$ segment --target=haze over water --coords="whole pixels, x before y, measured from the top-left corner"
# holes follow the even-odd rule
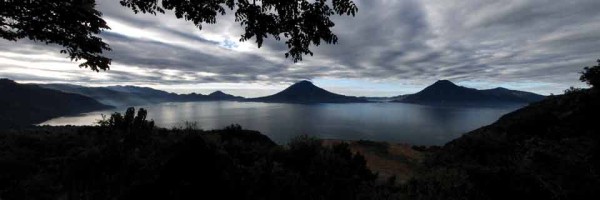
[[[185,122],[197,122],[198,127],[206,130],[219,129],[234,123],[240,124],[245,129],[257,130],[266,135],[278,143],[285,144],[293,137],[302,134],[312,135],[324,139],[365,140],[384,141],[422,145],[440,145],[452,140],[469,131],[492,123],[508,112],[516,110],[519,106],[507,107],[466,108],[452,107],[436,107],[398,103],[364,103],[342,104],[314,104],[310,105],[296,104],[262,103],[244,102],[189,102],[185,103],[166,103],[142,106],[149,111],[149,118],[154,120],[158,126],[167,128],[178,127],[183,127]],[[50,125],[89,125],[101,118],[101,114],[109,115],[114,112],[124,112],[125,108],[88,113],[78,116],[56,118],[43,123]]]

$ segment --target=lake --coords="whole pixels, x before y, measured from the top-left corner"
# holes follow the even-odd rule
[[[273,103],[229,102],[200,102],[166,103],[142,106],[149,111],[148,118],[153,119],[158,126],[168,128],[185,126],[185,122],[196,122],[199,128],[206,130],[219,129],[234,123],[239,124],[245,129],[256,130],[268,136],[277,143],[284,144],[294,137],[303,134],[314,136],[324,139],[363,140],[383,141],[421,145],[441,145],[454,139],[467,132],[492,123],[505,114],[520,108],[522,106],[488,107],[436,107],[420,105],[397,103],[363,103],[341,104],[285,104]],[[125,108],[88,113],[77,116],[61,117],[41,123],[45,125],[91,125],[101,118],[101,114],[109,115],[114,112],[124,112]]]

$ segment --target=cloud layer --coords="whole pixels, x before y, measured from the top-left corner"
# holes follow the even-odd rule
[[[356,17],[335,17],[335,32],[340,39],[338,45],[325,45],[314,47],[315,57],[306,57],[302,63],[294,63],[284,58],[286,48],[282,42],[268,40],[260,50],[253,42],[238,43],[242,30],[230,15],[222,16],[217,24],[203,26],[203,30],[198,30],[192,23],[177,19],[172,15],[136,15],[113,0],[99,0],[99,7],[112,30],[102,33],[102,38],[111,45],[112,51],[106,54],[113,59],[112,69],[107,72],[95,73],[78,67],[58,52],[60,48],[26,41],[12,42],[0,40],[0,76],[26,82],[65,82],[92,85],[134,84],[154,86],[173,91],[193,91],[206,85],[228,88],[242,87],[278,89],[289,83],[302,79],[311,79],[331,85],[332,90],[354,95],[375,95],[378,90],[385,91],[381,96],[411,92],[438,79],[448,79],[469,86],[481,88],[502,86],[544,93],[558,93],[571,85],[584,86],[576,80],[582,67],[592,65],[600,55],[600,12],[596,12],[600,4],[598,0],[572,0],[568,1],[536,0],[355,0],[360,10]],[[398,90],[390,89],[390,85],[396,85]]]

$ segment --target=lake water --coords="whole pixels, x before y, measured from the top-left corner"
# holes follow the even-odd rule
[[[519,106],[501,107],[468,108],[454,107],[436,107],[397,103],[367,103],[345,104],[315,104],[311,105],[295,104],[262,103],[242,102],[186,102],[184,103],[164,103],[152,105],[141,106],[149,111],[148,118],[153,119],[158,126],[169,128],[184,126],[184,122],[196,122],[199,127],[206,130],[219,129],[234,123],[240,124],[245,129],[257,130],[266,135],[276,142],[284,144],[297,135],[306,134],[325,139],[364,140],[384,141],[422,145],[440,145],[459,137],[464,133],[495,122],[501,116],[519,108]],[[90,125],[100,119],[102,114],[108,115],[114,112],[124,112],[125,108],[88,113],[77,116],[55,118],[43,123],[49,125]]]

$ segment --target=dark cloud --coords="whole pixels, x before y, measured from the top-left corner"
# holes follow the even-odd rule
[[[0,65],[0,76],[27,81],[59,81],[69,76],[69,81],[111,84],[135,83],[175,85],[179,84],[253,82],[286,83],[302,79],[328,78],[337,79],[357,79],[403,81],[424,85],[438,79],[449,79],[460,82],[509,83],[519,85],[536,83],[534,89],[542,93],[556,92],[573,85],[582,86],[576,79],[582,67],[593,64],[600,51],[600,12],[596,11],[600,4],[598,0],[575,0],[565,1],[543,0],[448,0],[444,1],[430,0],[355,0],[360,10],[356,17],[336,16],[334,32],[339,36],[339,44],[314,47],[315,57],[306,56],[303,62],[294,64],[282,56],[288,50],[283,41],[267,40],[260,49],[252,42],[238,43],[242,30],[231,15],[221,16],[217,25],[205,25],[201,31],[191,23],[176,19],[172,14],[160,15],[135,14],[115,1],[99,1],[99,8],[113,29],[101,35],[111,46],[113,51],[106,54],[115,60],[111,71],[99,75],[92,73],[83,73],[75,67],[71,70],[44,68],[38,65],[60,62],[65,56],[57,53],[60,48],[55,46],[46,46],[29,41],[12,42],[0,41],[0,59],[5,62]],[[34,70],[63,74],[58,76],[39,74],[27,74],[15,68],[37,66]],[[553,86],[544,89],[542,85]],[[69,62],[65,59],[61,66]],[[21,55],[34,55],[29,58]]]

